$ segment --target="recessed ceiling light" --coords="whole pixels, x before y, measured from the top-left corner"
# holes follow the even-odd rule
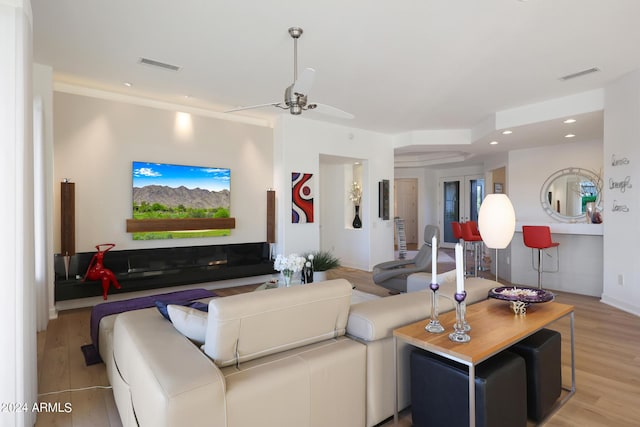
[[[569,124],[577,122],[575,121],[577,120],[572,118],[570,119],[564,120],[564,122],[562,123]]]
[[[501,133],[504,135],[508,135],[514,133],[510,130],[505,130]]]
[[[132,87],[132,84],[129,82],[124,82],[123,85],[127,87]]]
[[[496,145],[500,143],[499,142],[494,140],[495,141],[492,141],[488,144],[492,145]]]
[[[568,134],[564,136],[566,137],[564,138],[572,138],[576,136],[577,135],[572,134]]]

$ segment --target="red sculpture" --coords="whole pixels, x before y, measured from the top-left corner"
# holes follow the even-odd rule
[[[83,282],[87,280],[101,280],[103,291],[103,299],[107,301],[107,295],[111,282],[116,289],[120,289],[121,285],[119,284],[115,275],[110,269],[105,268],[103,264],[104,254],[113,248],[116,244],[109,243],[105,244],[100,244],[94,247],[99,251],[92,257],[87,271],[83,279]],[[108,247],[104,250],[99,249],[102,247]]]

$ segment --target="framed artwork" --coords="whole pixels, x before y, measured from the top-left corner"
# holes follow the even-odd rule
[[[383,180],[379,182],[379,202],[378,213],[380,218],[384,220],[389,220],[389,180]]]
[[[308,173],[292,172],[292,223],[314,223],[314,209],[313,186],[313,174]]]
[[[501,183],[494,183],[494,193],[503,193],[503,184]]]

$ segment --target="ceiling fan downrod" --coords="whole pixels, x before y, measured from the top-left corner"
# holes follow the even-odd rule
[[[297,80],[297,42],[300,37],[303,33],[303,29],[299,27],[290,27],[288,30],[289,33],[294,40],[294,77],[293,82],[295,83]]]

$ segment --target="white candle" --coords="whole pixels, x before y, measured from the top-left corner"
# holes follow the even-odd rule
[[[463,249],[461,244],[457,243],[455,247],[456,274],[456,293],[464,293],[464,278],[463,255]]]
[[[432,238],[432,261],[431,259],[432,267],[432,272],[431,283],[437,283],[436,279],[437,273],[437,239],[434,235]]]

